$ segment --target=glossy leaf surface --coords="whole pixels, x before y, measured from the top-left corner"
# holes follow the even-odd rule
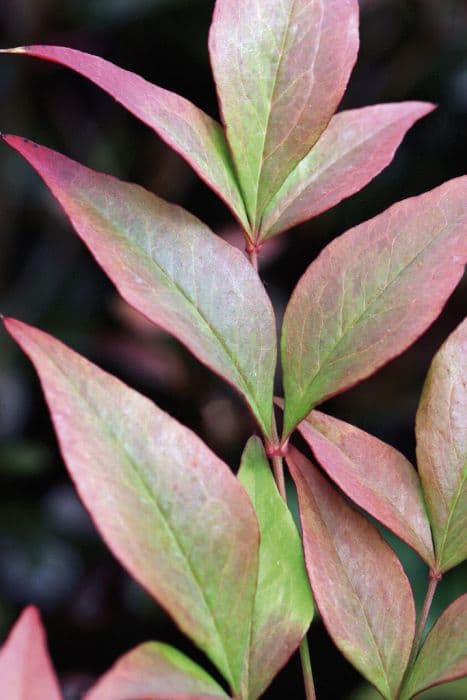
[[[250,496],[259,522],[261,540],[260,545],[258,582],[254,608],[250,645],[249,671],[247,681],[247,697],[253,700],[259,697],[299,645],[309,626],[313,615],[313,604],[304,562],[301,540],[290,512],[279,494],[261,442],[258,438],[251,438],[245,449],[238,477]]]
[[[317,143],[291,173],[268,206],[263,216],[261,239],[266,239],[302,222],[315,217],[361,189],[389,164],[408,129],[419,119],[433,110],[433,105],[420,102],[404,102],[396,104],[385,104],[341,112],[334,116]]]
[[[305,156],[324,130],[341,100],[358,51],[358,0],[251,0],[217,0],[210,35],[210,52],[223,118],[242,190],[253,229],[258,231],[264,208],[300,160]]]
[[[397,203],[382,214],[352,229],[328,245],[311,265],[299,281],[285,313],[282,338],[282,355],[285,395],[285,436],[319,403],[362,380],[408,347],[435,319],[462,276],[467,258],[467,177],[461,177],[423,195]]]
[[[418,411],[416,424],[418,465],[434,532],[438,570],[446,571],[467,558],[467,346],[467,319],[451,335],[434,358],[423,391]]]
[[[425,508],[420,481],[417,472],[406,458],[395,449],[362,430],[318,411],[314,411],[297,427],[313,451],[317,460],[328,474],[351,499],[411,546],[431,567],[435,563],[430,527]]]
[[[159,602],[179,625],[214,662],[234,688],[238,687],[249,642],[251,613],[256,586],[258,538],[257,522],[249,498],[228,467],[212,453],[196,435],[159,409],[151,402],[45,333],[12,319],[6,319],[5,326],[34,364],[42,383],[63,456],[80,495],[110,549],[128,570]]]
[[[325,624],[337,647],[362,674],[379,689],[384,698],[395,698],[409,659],[415,628],[415,613],[410,584],[396,556],[373,525],[346,502],[307,459],[294,448],[290,448],[289,465],[297,487],[307,567],[316,603]]]
[[[170,146],[186,160],[206,183],[213,188],[232,209],[243,225],[248,226],[244,205],[235,177],[231,160],[221,125],[183,97],[154,85],[137,75],[99,57],[65,47],[37,45],[20,47],[2,51],[2,53],[22,54],[58,63],[75,71],[95,83],[135,116],[149,126]]]
[[[47,648],[46,638],[38,610],[33,607],[28,607],[22,613],[0,650],[0,697],[5,700],[61,700],[62,698],[55,672],[52,666]]]
[[[203,700],[228,698],[220,686],[203,670],[183,654],[168,645],[152,642],[148,642],[137,647],[120,658],[114,665],[97,683],[85,697],[85,700],[137,700]]]
[[[401,700],[407,700],[426,689],[467,675],[467,594],[464,594],[448,607],[437,621],[427,637],[404,687]]]
[[[8,136],[4,139],[36,169],[66,212],[77,232],[114,283],[126,301],[179,339],[199,358],[242,392],[265,433],[271,435],[273,381],[276,359],[276,332],[273,310],[258,276],[243,254],[216,236],[200,221],[179,207],[167,203],[142,188],[93,171],[55,152],[15,136]]]

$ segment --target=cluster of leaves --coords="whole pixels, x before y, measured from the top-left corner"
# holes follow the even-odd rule
[[[337,647],[386,699],[408,700],[426,688],[466,674],[467,593],[447,608],[421,646],[410,584],[394,552],[373,526],[289,440],[297,427],[324,471],[348,498],[407,542],[430,567],[430,592],[443,573],[466,558],[467,321],[458,328],[435,357],[417,414],[418,472],[400,453],[353,426],[314,410],[317,405],[368,376],[405,349],[432,323],[462,276],[467,256],[467,177],[455,179],[422,196],[402,202],[330,243],[300,279],[286,309],[281,334],[281,360],[284,386],[282,438],[276,429],[273,388],[277,359],[275,316],[254,264],[266,240],[338,203],[364,186],[388,164],[408,128],[434,107],[424,103],[386,104],[335,114],[358,51],[358,0],[217,0],[210,36],[210,52],[225,128],[185,100],[97,57],[62,47],[32,46],[10,50],[63,64],[92,80],[153,129],[184,158],[229,207],[243,228],[250,260],[185,211],[138,187],[93,171],[53,151],[16,136],[2,137],[36,169],[69,217],[75,229],[127,302],[174,336],[243,395],[263,436],[250,438],[237,476],[192,433],[148,400],[41,331],[9,318],[4,325],[36,366],[67,467],[103,538],[127,570],[149,591],[222,673],[235,699],[258,699],[306,635],[313,613],[309,581],[320,613]],[[131,651],[88,693],[89,700],[221,698],[227,695],[207,674],[175,650],[153,642]],[[37,612],[27,609],[0,653],[0,687],[9,698],[53,699],[61,697],[47,654]],[[282,456],[286,458],[298,492],[304,545],[283,499]],[[274,461],[277,488],[267,461]]]

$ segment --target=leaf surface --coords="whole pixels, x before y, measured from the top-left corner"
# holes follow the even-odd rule
[[[210,54],[226,131],[253,230],[258,231],[263,210],[289,174],[315,143],[328,124],[342,97],[358,51],[358,0],[247,0],[217,0],[210,35]]]
[[[56,675],[49,657],[46,638],[38,610],[31,606],[24,610],[0,650],[0,698],[7,700],[61,700],[62,696]]]
[[[356,427],[320,412],[314,411],[298,425],[299,431],[313,451],[315,457],[327,473],[352,500],[395,533],[410,546],[433,568],[434,554],[429,521],[427,516],[419,477],[415,469],[403,455],[392,447]]]
[[[261,441],[257,438],[251,438],[245,448],[238,477],[251,499],[259,522],[260,532],[259,573],[254,609],[250,643],[249,671],[246,679],[247,697],[253,700],[260,697],[277,673],[282,668],[299,645],[309,626],[313,615],[313,604],[304,561],[301,540],[291,514],[277,490]]]
[[[179,651],[163,643],[149,642],[137,647],[120,658],[108,672],[101,677],[97,683],[85,697],[85,700],[127,700],[134,698],[140,700],[203,700],[228,698],[223,690],[204,670]]]
[[[462,276],[467,258],[467,176],[450,181],[426,194],[397,203],[382,214],[352,229],[329,244],[309,267],[297,285],[285,313],[282,336],[282,360],[284,373],[285,415],[284,437],[319,403],[364,379],[404,350],[420,336],[435,319]]]
[[[401,700],[406,700],[433,686],[467,676],[467,594],[464,594],[450,605],[443,613],[433,627],[428,635],[404,686]]]
[[[396,698],[409,659],[415,628],[415,610],[410,584],[396,556],[373,525],[346,502],[307,459],[294,448],[289,448],[288,462],[298,491],[306,563],[317,607],[330,634],[338,648],[359,671],[378,688],[384,698]]]
[[[63,455],[81,498],[110,549],[137,581],[149,591],[175,620],[179,626],[211,658],[234,688],[238,687],[249,642],[251,615],[257,580],[258,534],[257,522],[249,498],[228,467],[212,453],[198,437],[145,398],[45,333],[12,319],[6,319],[6,328],[31,360],[39,374]]]
[[[121,68],[99,57],[65,47],[36,45],[4,50],[0,52],[26,55],[57,63],[73,70],[95,83],[135,116],[151,128],[172,148],[188,162],[196,172],[231,208],[243,226],[248,227],[248,220],[221,125],[183,97],[152,84],[136,74]]]
[[[276,330],[273,310],[260,279],[243,254],[215,235],[197,219],[179,207],[167,203],[142,188],[93,171],[55,152],[15,136],[5,136],[5,140],[35,168],[64,209],[78,234],[116,286],[123,298],[152,321],[173,334],[201,360],[237,388],[245,397],[265,434],[271,437],[273,381],[276,361]]]
[[[417,415],[416,425],[418,465],[433,528],[437,558],[438,571],[446,571],[467,558],[467,345],[467,319],[450,336],[434,358],[423,391]]]
[[[290,174],[267,208],[263,216],[261,239],[266,239],[320,214],[361,189],[367,184],[390,163],[405,134],[415,122],[433,110],[435,105],[421,102],[405,102],[378,105],[342,112],[334,116],[317,143]]]

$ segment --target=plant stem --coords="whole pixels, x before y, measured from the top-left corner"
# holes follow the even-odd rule
[[[304,681],[306,700],[316,700],[316,697],[313,678],[308,642],[306,634],[299,647],[302,672]],[[272,455],[271,460],[275,479],[278,490],[285,503],[287,504],[287,498],[284,473],[283,457],[279,455]],[[275,418],[273,418],[273,433],[277,441],[278,432]]]
[[[430,573],[430,578],[425,599],[418,623],[414,640],[412,652],[411,663],[415,660],[418,654],[420,647],[424,630],[425,629],[429,614],[433,600],[440,577],[434,575]]]
[[[257,250],[254,248],[248,248],[247,250],[250,262],[256,271],[258,271],[258,257]]]

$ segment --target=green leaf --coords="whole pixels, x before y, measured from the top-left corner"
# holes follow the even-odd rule
[[[314,406],[362,380],[403,351],[420,336],[438,315],[463,274],[467,256],[467,176],[448,182],[428,193],[396,204],[380,215],[352,229],[327,246],[307,270],[297,285],[285,313],[281,343],[285,394],[284,439],[288,436],[298,422],[307,415]]]
[[[259,522],[260,532],[259,572],[251,632],[249,666],[245,679],[247,691],[246,697],[255,700],[260,697],[269,684],[299,645],[309,626],[313,615],[313,604],[305,566],[300,537],[290,512],[277,490],[261,441],[257,438],[251,438],[245,448],[238,477],[251,498]]]
[[[75,229],[127,302],[180,340],[201,360],[240,391],[246,399],[266,436],[271,438],[273,382],[276,362],[276,331],[273,309],[258,275],[242,253],[215,235],[197,219],[179,207],[167,203],[142,188],[93,171],[53,151],[15,136],[4,136],[5,141],[19,152],[38,172],[68,215]]]
[[[121,657],[105,675],[101,677],[97,683],[85,697],[85,700],[124,700],[146,698],[153,700],[211,700],[215,700],[228,697],[221,687],[200,667],[183,654],[174,648],[162,643],[148,642],[137,647]]]
[[[181,628],[215,663],[234,689],[238,690],[248,650],[252,612],[257,580],[259,536],[256,518],[248,496],[227,465],[217,458],[197,436],[142,396],[45,333],[12,319],[6,319],[4,325],[32,361],[39,375],[65,461],[81,498],[110,549],[136,580],[154,596]]]
[[[446,571],[467,558],[467,346],[467,320],[465,320],[448,339],[434,358],[423,391],[417,415],[416,426],[418,464],[434,534],[438,571]]]
[[[163,140],[186,160],[198,174],[230,207],[242,225],[248,229],[248,220],[240,191],[236,181],[233,166],[221,125],[183,97],[152,84],[136,74],[121,68],[99,57],[65,47],[53,46],[25,46],[0,51],[6,53],[26,55],[58,63],[75,71],[95,83],[135,116],[155,131]]]
[[[397,557],[372,524],[363,516],[354,510],[308,460],[291,446],[287,459],[298,493],[306,563],[315,601],[328,631],[336,645],[351,663],[389,700],[396,700],[410,656],[415,630],[415,609],[410,584]]]
[[[253,232],[258,232],[264,208],[294,168],[316,142],[326,127],[342,98],[358,52],[358,0],[254,0],[217,0],[210,35],[209,48],[224,122]]]
[[[467,678],[466,678],[446,684],[443,684],[442,687],[435,687],[417,696],[417,700],[464,700],[467,696]],[[375,689],[370,686],[362,686],[346,700],[381,700],[381,695]]]
[[[467,676],[467,594],[464,594],[448,607],[435,624],[428,635],[412,669],[404,685],[401,700],[408,700],[424,690],[434,686]]]

